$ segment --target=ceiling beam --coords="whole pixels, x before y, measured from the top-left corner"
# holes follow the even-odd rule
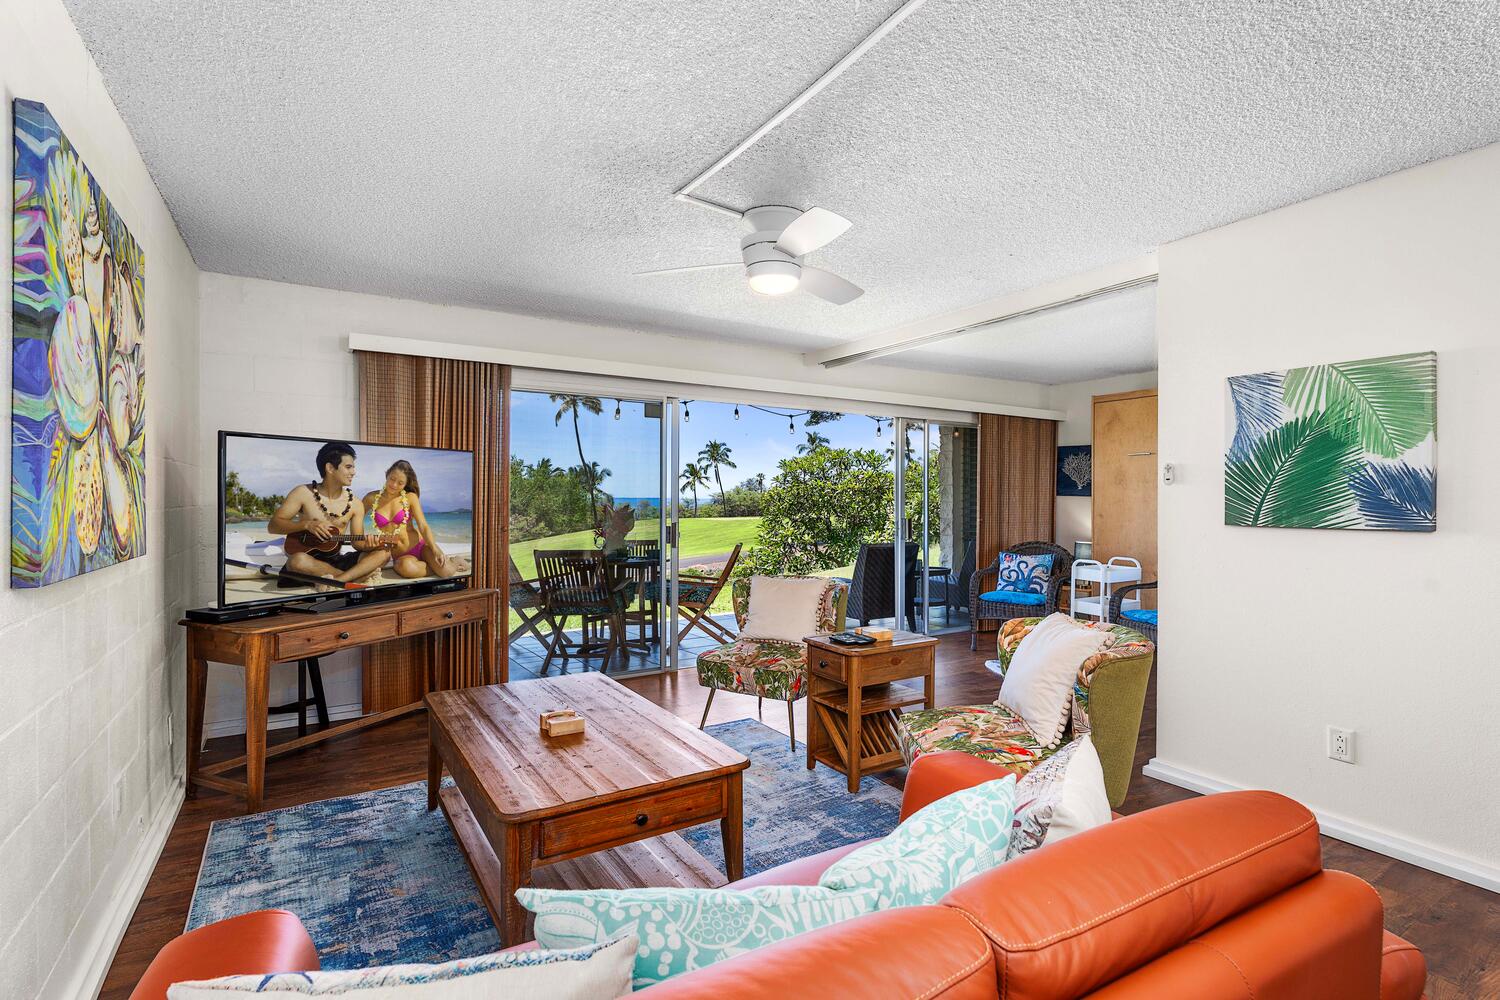
[[[1139,257],[1118,262],[1031,288],[1011,293],[961,309],[918,321],[822,350],[804,354],[805,362],[831,368],[887,356],[950,339],[1004,322],[1082,301],[1100,295],[1154,282],[1158,276],[1157,255],[1154,251]]]

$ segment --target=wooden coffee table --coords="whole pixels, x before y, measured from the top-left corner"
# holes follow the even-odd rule
[[[528,914],[514,898],[519,887],[618,888],[644,885],[709,887],[726,881],[674,831],[719,819],[728,881],[739,880],[743,871],[742,773],[750,761],[744,756],[602,674],[586,673],[427,694],[429,733],[428,809],[442,805],[506,947],[530,939]],[[538,718],[542,711],[572,708],[587,718],[585,733],[555,738],[540,736]],[[440,787],[444,765],[455,780],[453,787]]]

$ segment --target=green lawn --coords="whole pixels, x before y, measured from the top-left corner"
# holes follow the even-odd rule
[[[746,549],[753,543],[760,523],[760,517],[726,517],[722,518],[687,518],[680,521],[680,558],[684,560],[694,557],[730,552],[736,543],[743,543]],[[593,530],[585,530],[523,542],[512,543],[510,553],[524,577],[530,580],[535,574],[534,550],[539,549],[592,549],[597,547]],[[639,522],[630,538],[657,538],[659,533],[657,518]]]

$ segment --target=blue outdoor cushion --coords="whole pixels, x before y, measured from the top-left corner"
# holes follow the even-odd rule
[[[1046,600],[1046,595],[1041,593],[1027,592],[1008,590],[997,590],[981,594],[981,600],[990,602],[1032,606],[1042,606]]]
[[[1158,611],[1154,609],[1137,609],[1133,610],[1127,610],[1122,612],[1122,618],[1132,621],[1145,623],[1154,626],[1158,625]]]

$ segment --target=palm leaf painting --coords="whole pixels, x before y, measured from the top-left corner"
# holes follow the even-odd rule
[[[1254,443],[1286,420],[1286,409],[1283,399],[1283,379],[1281,373],[1269,372],[1229,378],[1229,386],[1235,421],[1235,435],[1231,445],[1231,454],[1242,457]]]
[[[1229,378],[1226,405],[1225,523],[1230,525],[1381,530],[1431,531],[1436,529],[1435,433],[1436,355],[1431,352],[1312,366]]]
[[[1436,481],[1431,469],[1419,469],[1403,463],[1393,465],[1383,464],[1365,466],[1351,481],[1351,487],[1363,515],[1370,527],[1397,530],[1434,530],[1436,518]]]
[[[1346,425],[1357,438],[1362,450],[1387,458],[1396,458],[1425,439],[1433,431],[1436,373],[1434,354],[1423,353],[1293,369],[1285,374],[1284,401],[1296,412],[1305,416],[1338,408],[1346,409],[1351,416]]]
[[[1358,449],[1335,430],[1324,415],[1297,419],[1278,427],[1257,442],[1243,459],[1228,461],[1225,479],[1225,513],[1227,525],[1339,528],[1354,526],[1359,518],[1348,480],[1361,463]]]

